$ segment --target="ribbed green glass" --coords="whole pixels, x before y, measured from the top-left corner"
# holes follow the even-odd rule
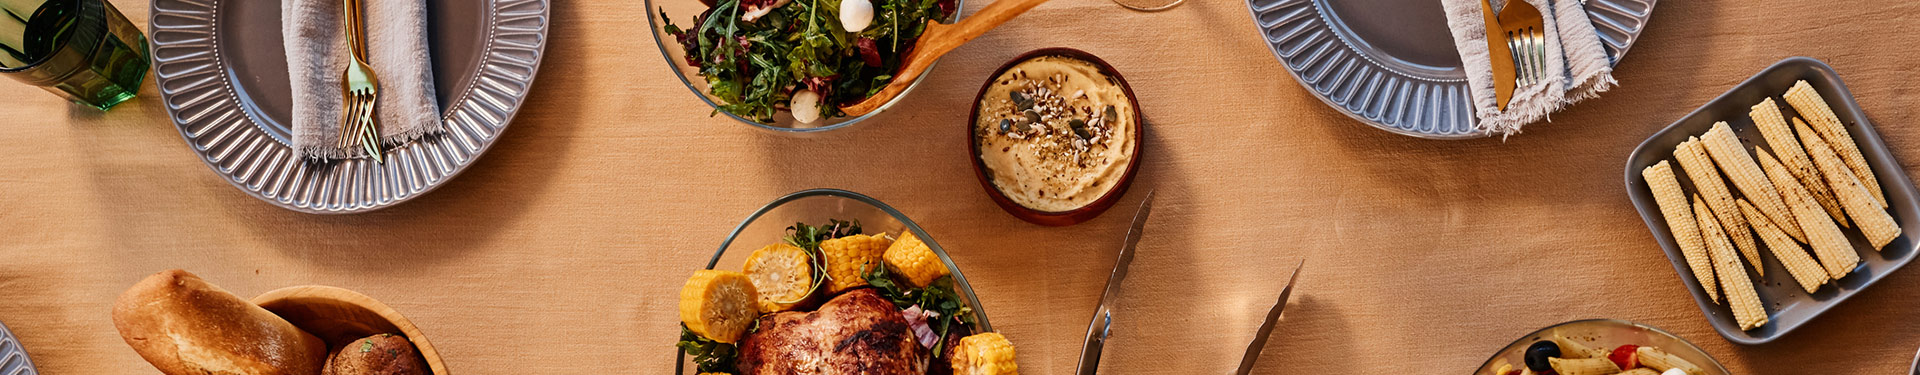
[[[30,85],[37,86],[78,103],[104,111],[135,96],[149,68],[149,54],[145,36],[106,0],[0,0],[0,74]]]

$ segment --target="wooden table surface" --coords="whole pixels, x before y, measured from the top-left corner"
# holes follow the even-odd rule
[[[1920,271],[1900,272],[1786,338],[1763,346],[1732,345],[1713,332],[1627,199],[1621,179],[1625,156],[1645,137],[1779,58],[1802,55],[1824,59],[1840,72],[1911,174],[1920,158],[1920,86],[1913,85],[1913,57],[1920,53],[1920,2],[1665,1],[1617,74],[1621,86],[1508,140],[1428,141],[1375,131],[1327,107],[1294,82],[1264,46],[1240,0],[1197,0],[1163,13],[1132,13],[1103,0],[1055,0],[954,52],[901,107],[870,122],[811,138],[781,137],[714,117],[670,75],[643,29],[645,10],[639,1],[554,0],[552,37],[537,86],[504,138],[478,163],[434,193],[388,210],[352,216],[314,216],[287,211],[249,197],[216,176],[184,145],[149,84],[137,99],[102,115],[14,82],[0,83],[6,134],[0,140],[0,265],[0,318],[18,334],[41,372],[52,374],[146,374],[154,372],[118,337],[109,319],[110,304],[123,289],[155,271],[183,267],[244,296],[299,283],[333,285],[361,291],[402,310],[428,334],[454,370],[464,374],[663,374],[672,371],[678,289],[740,219],[776,196],[803,188],[836,187],[866,193],[905,211],[949,248],[1029,374],[1069,374],[1131,212],[1131,202],[1093,221],[1066,228],[1041,228],[1012,218],[991,203],[969,168],[963,128],[969,101],[986,74],[1017,53],[1061,45],[1091,51],[1128,74],[1149,121],[1144,163],[1127,203],[1158,190],[1157,210],[1139,252],[1103,369],[1112,374],[1217,374],[1231,372],[1290,265],[1307,260],[1294,301],[1254,373],[1468,373],[1494,350],[1532,329],[1578,318],[1621,318],[1659,326],[1699,344],[1735,372],[1899,374],[1920,346]],[[114,0],[129,17],[145,27],[147,3]]]

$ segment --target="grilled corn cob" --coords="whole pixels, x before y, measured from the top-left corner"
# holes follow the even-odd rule
[[[916,287],[924,288],[940,278],[948,276],[950,272],[939,257],[921,240],[910,231],[906,231],[888,247],[883,256],[884,260],[890,271]]]
[[[1748,223],[1739,213],[1733,197],[1713,162],[1701,140],[1690,136],[1688,141],[1681,143],[1674,152],[1675,157],[1699,194],[1704,196],[1711,209],[1709,211],[1724,228],[1736,245],[1743,249],[1755,246]]]
[[[1795,178],[1799,180],[1817,202],[1833,217],[1839,218],[1843,213],[1831,190],[1821,183],[1821,175],[1812,162],[1782,115],[1777,105],[1772,98],[1767,98],[1751,108],[1750,116],[1766,141]],[[1850,225],[1842,218],[1838,223],[1842,226]]]
[[[829,293],[838,293],[843,291],[868,285],[864,276],[871,269],[882,264],[882,254],[893,243],[891,239],[883,235],[854,235],[826,240],[820,243],[820,252],[828,274],[827,288]]]
[[[1558,358],[1549,358],[1549,363],[1556,374],[1563,375],[1612,375],[1621,372],[1620,367],[1609,359],[1602,357],[1600,358],[1568,359]]]
[[[694,333],[721,343],[733,343],[739,340],[758,315],[756,303],[757,293],[752,283],[747,276],[739,272],[711,270],[701,270],[695,272],[682,289],[680,297],[680,317],[683,324]]]
[[[757,301],[760,312],[768,313],[792,310],[810,301],[814,295],[816,284],[814,263],[811,256],[801,248],[786,244],[772,244],[753,252],[744,265],[743,271],[753,283],[758,295]]]
[[[1743,330],[1754,328],[1767,323],[1767,317],[1752,282],[1745,273],[1739,257],[1732,248],[1711,217],[1699,216],[1703,230],[1703,237],[1706,242],[1725,295],[1736,321]],[[1696,196],[1696,212],[1706,209],[1705,205],[1698,203],[1700,199]]]
[[[1900,235],[1900,228],[1882,206],[1861,183],[1862,178],[1843,167],[1830,144],[1817,137],[1805,138],[1805,146],[1815,162],[1820,168],[1846,212],[1877,251]]]
[[[1785,267],[1793,278],[1809,293],[1813,293],[1830,279],[1824,269],[1797,243],[1780,231],[1755,208],[1745,200],[1739,200],[1739,206],[1771,252]],[[1763,152],[1762,157],[1764,163],[1768,157]]]
[[[1818,131],[1818,135],[1831,145],[1849,169],[1862,180],[1862,183],[1882,208],[1886,208],[1886,197],[1870,167],[1859,150],[1854,140],[1821,95],[1804,81],[1799,81],[1785,93],[1785,99],[1803,116],[1808,117],[1813,129]],[[1802,133],[1803,138],[1810,133]]]
[[[965,337],[959,341],[955,355],[952,359],[953,375],[1019,375],[1014,346],[1002,335],[995,332],[988,332]]]
[[[1703,144],[1717,164],[1741,192],[1775,223],[1782,227],[1799,225],[1759,165],[1742,145],[1725,122],[1718,122],[1702,138]],[[1742,254],[1749,262],[1758,263],[1759,257],[1755,248],[1740,248]],[[1805,237],[1801,230],[1796,228],[1791,230],[1783,229],[1790,236],[1804,241]],[[1764,277],[1764,268],[1756,265],[1755,269]],[[1747,235],[1748,230],[1743,228],[1738,235]],[[1740,216],[1735,207],[1732,216]]]
[[[1641,365],[1664,372],[1673,369],[1679,369],[1689,375],[1705,375],[1705,371],[1690,362],[1651,346],[1642,346],[1636,349],[1636,358]]]
[[[1719,301],[1718,287],[1710,259],[1699,231],[1698,223],[1692,216],[1691,207],[1672,170],[1667,161],[1663,160],[1643,170],[1643,177],[1654,196],[1668,225],[1669,230],[1684,256],[1698,283],[1717,305]]]
[[[1785,199],[1798,217],[1805,218],[1799,222],[1808,235],[1808,243],[1813,253],[1828,272],[1830,278],[1837,280],[1849,273],[1859,263],[1859,257],[1849,241],[1833,222],[1825,217],[1824,211],[1819,209],[1804,189],[1795,183],[1783,166],[1778,163],[1770,163],[1762,164],[1769,176],[1780,189]]]

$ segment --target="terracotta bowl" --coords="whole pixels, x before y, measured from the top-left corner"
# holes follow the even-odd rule
[[[995,203],[1013,216],[1032,223],[1047,226],[1065,226],[1087,221],[1100,215],[1118,201],[1128,189],[1144,155],[1142,143],[1144,133],[1147,129],[1137,98],[1124,77],[1108,63],[1090,53],[1076,49],[1055,47],[1035,50],[1019,55],[994,71],[983,83],[972,104],[966,128],[971,163],[982,186]],[[1023,206],[1011,200],[995,186],[989,174],[989,169],[980,158],[979,143],[974,130],[977,123],[981,99],[999,76],[1016,65],[1031,59],[1044,56],[1061,56],[1090,62],[1099,68],[1100,72],[1115,79],[1135,110],[1133,118],[1137,128],[1133,135],[1133,157],[1112,190],[1087,205],[1068,211],[1042,211]]]
[[[321,339],[328,345],[329,353],[355,340],[380,333],[399,333],[412,341],[432,375],[446,375],[450,373],[440,356],[420,330],[401,314],[384,304],[360,293],[336,287],[309,285],[277,289],[254,297],[251,301]]]

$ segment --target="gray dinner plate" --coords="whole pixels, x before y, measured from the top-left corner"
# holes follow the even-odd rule
[[[388,207],[428,192],[471,165],[502,133],[525,99],[541,60],[550,23],[548,0],[428,0],[428,30],[434,78],[447,132],[387,149],[384,165],[365,158],[323,163],[301,160],[290,147],[291,97],[283,43],[279,0],[154,0],[149,30],[156,81],[169,114],[188,144],[216,173],[249,195],[292,210],[310,213],[358,213]]]
[[[1477,128],[1465,74],[1439,0],[1248,0],[1252,16],[1264,39],[1295,80],[1332,107],[1361,122],[1394,133],[1430,139],[1468,139],[1488,136]],[[1589,0],[1582,1],[1611,60],[1617,64],[1643,29],[1657,0]]]
[[[1626,192],[1712,326],[1727,340],[1747,345],[1770,342],[1816,318],[1912,261],[1916,256],[1915,228],[1920,228],[1920,194],[1832,67],[1817,60],[1801,56],[1779,61],[1645,140],[1629,157],[1625,170]],[[1660,209],[1640,172],[1645,168],[1670,158],[1675,147],[1691,136],[1703,134],[1718,121],[1726,121],[1748,150],[1758,146],[1772,151],[1749,117],[1752,106],[1771,96],[1789,119],[1798,115],[1781,97],[1797,80],[1805,80],[1822,95],[1849,132],[1884,189],[1894,220],[1903,227],[1901,235],[1876,252],[1856,228],[1842,228],[1862,261],[1850,274],[1808,295],[1774,256],[1765,256],[1762,263],[1769,275],[1754,283],[1770,322],[1747,332],[1740,329],[1726,306],[1713,302],[1701,288],[1671,234]],[[1675,172],[1685,191],[1697,191],[1677,166]]]
[[[4,324],[0,324],[0,375],[37,375],[38,373],[26,352],[17,339]]]

